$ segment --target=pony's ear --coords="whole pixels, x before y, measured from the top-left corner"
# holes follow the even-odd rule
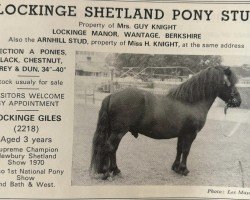
[[[226,84],[229,88],[231,85],[231,84],[227,76],[228,75],[224,75],[224,84]]]
[[[230,67],[226,67],[228,68],[224,69],[224,73],[228,76],[232,75],[231,74],[231,71]]]

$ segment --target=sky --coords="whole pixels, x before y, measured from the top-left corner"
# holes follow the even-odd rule
[[[244,64],[246,64],[250,65],[250,56],[222,56],[223,61],[222,64],[225,65],[233,66],[237,65],[235,66],[240,66]]]

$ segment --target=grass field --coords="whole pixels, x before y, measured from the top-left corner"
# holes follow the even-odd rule
[[[241,124],[234,134],[230,137],[224,137],[238,124],[237,119],[230,121],[221,117],[209,117],[205,126],[199,134],[193,144],[188,160],[188,167],[190,171],[189,176],[182,176],[175,173],[171,170],[171,166],[174,160],[176,152],[176,139],[166,140],[154,140],[141,135],[136,139],[128,132],[122,140],[117,153],[117,163],[122,172],[120,176],[104,181],[90,178],[88,171],[90,163],[90,158],[92,138],[95,130],[99,107],[94,105],[87,105],[78,101],[75,105],[75,114],[72,177],[72,185],[155,185],[160,184],[172,186],[171,185],[221,186],[250,187],[250,137],[249,133],[250,123],[246,121]],[[217,110],[215,109],[217,113],[223,113],[223,109]],[[228,120],[232,113],[228,112]]]

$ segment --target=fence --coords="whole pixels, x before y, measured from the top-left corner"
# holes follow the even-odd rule
[[[81,103],[85,103],[100,104],[105,97],[110,94],[111,89],[110,88],[110,82],[108,78],[101,79],[99,78],[89,77],[77,76],[75,80],[75,98]],[[127,81],[120,82],[117,81],[113,83],[114,91],[116,92],[125,88],[130,87],[136,87],[150,92],[154,94],[164,95],[167,94],[170,89],[176,86],[182,82],[168,81],[169,82],[160,81],[155,81],[154,83],[150,82],[139,82]],[[249,101],[250,93],[250,84],[248,83],[241,82],[237,85],[242,98],[242,103],[241,108],[250,109],[250,99]],[[218,106],[224,106],[224,102],[218,101]]]

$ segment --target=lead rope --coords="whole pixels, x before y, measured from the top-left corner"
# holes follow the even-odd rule
[[[222,134],[223,136],[229,138],[237,131],[240,126],[246,119],[242,118],[233,128],[229,134],[227,135],[226,136],[223,132]],[[224,108],[224,113],[226,117],[228,106],[228,104],[226,104]]]

